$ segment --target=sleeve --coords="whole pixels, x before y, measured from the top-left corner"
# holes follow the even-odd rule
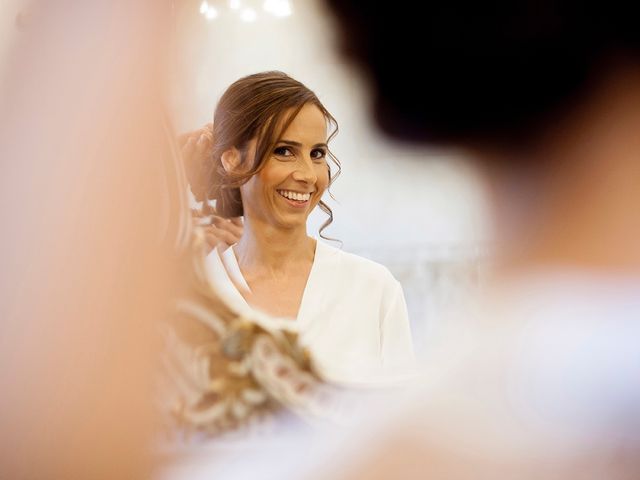
[[[411,333],[406,304],[401,285],[397,280],[393,279],[389,289],[388,300],[384,306],[380,329],[380,345],[383,368],[388,373],[413,375],[416,371],[416,364]]]

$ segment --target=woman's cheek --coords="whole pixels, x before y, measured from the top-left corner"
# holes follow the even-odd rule
[[[319,179],[318,184],[318,188],[325,190],[329,183],[330,177],[330,173],[328,165],[324,164],[325,165],[320,166],[317,172],[317,178]]]

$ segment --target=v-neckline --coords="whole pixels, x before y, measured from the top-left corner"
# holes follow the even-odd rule
[[[240,268],[236,254],[232,246],[218,254],[224,266],[226,266],[225,271],[228,278],[231,274],[236,283],[230,278],[229,281],[242,300],[249,308],[256,309],[256,307],[250,305],[236,286],[237,283],[251,292],[251,290]],[[309,291],[311,290],[310,286],[313,282],[314,277],[320,263],[319,259],[322,253],[324,245],[316,238],[316,243],[313,260],[302,296],[296,317],[292,319],[301,324],[307,323],[304,320],[305,316],[304,313]]]

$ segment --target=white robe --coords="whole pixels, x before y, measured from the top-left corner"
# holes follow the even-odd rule
[[[351,385],[375,385],[400,382],[411,378],[415,372],[415,360],[407,311],[402,288],[386,267],[364,258],[351,254],[317,241],[315,257],[303,295],[297,319],[285,321],[295,323],[303,344],[308,347],[318,369],[326,380]],[[219,255],[215,249],[207,258],[207,267],[213,281],[227,299],[240,313],[247,312],[250,307],[231,281],[228,275],[235,277],[236,283],[250,289],[241,274],[233,249],[229,248]],[[221,256],[227,268],[222,267]]]

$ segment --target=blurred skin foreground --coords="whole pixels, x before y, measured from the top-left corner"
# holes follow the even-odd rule
[[[387,133],[404,140],[463,148],[472,153],[485,175],[491,191],[499,244],[500,275],[481,307],[469,315],[470,321],[440,342],[441,352],[428,359],[424,390],[402,416],[377,434],[355,439],[361,449],[330,473],[325,469],[317,478],[381,479],[402,478],[639,478],[640,468],[640,214],[640,34],[634,22],[639,12],[625,2],[509,1],[487,4],[470,1],[429,2],[422,15],[412,15],[403,7],[374,10],[364,1],[331,0],[327,2],[336,14],[344,51],[370,76],[377,124]],[[421,62],[406,62],[402,50],[420,51]]]
[[[162,316],[172,275],[172,258],[166,245],[157,239],[171,237],[166,181],[161,161],[170,151],[160,109],[162,64],[167,9],[154,0],[120,4],[109,2],[72,2],[45,2],[35,5],[26,30],[15,35],[2,83],[3,105],[0,118],[0,197],[0,221],[3,226],[0,257],[0,479],[84,479],[149,478],[151,465],[148,446],[154,420],[149,397],[153,363],[152,322]]]

